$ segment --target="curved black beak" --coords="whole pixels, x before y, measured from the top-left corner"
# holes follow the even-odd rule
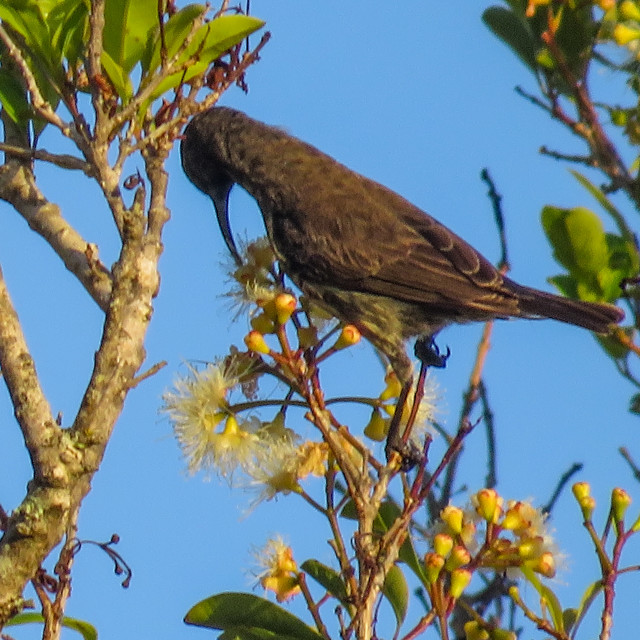
[[[220,186],[209,193],[214,205],[215,210],[218,223],[226,245],[238,266],[242,266],[243,262],[237,248],[230,228],[229,215],[229,196],[233,183],[231,182]]]

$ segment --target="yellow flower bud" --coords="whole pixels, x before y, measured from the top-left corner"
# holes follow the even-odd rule
[[[445,559],[437,553],[430,552],[425,555],[424,562],[427,576],[427,580],[430,584],[434,584],[437,580],[440,573],[445,563]]]
[[[628,20],[633,20],[640,23],[640,8],[637,3],[632,0],[624,0],[620,4],[618,8],[619,14],[623,19]]]
[[[587,496],[580,500],[579,501],[579,505],[582,512],[583,517],[585,521],[590,521],[594,510],[596,505],[596,502],[594,498],[590,496]]]
[[[556,573],[556,569],[555,560],[551,552],[545,552],[534,562],[530,565],[533,570],[547,578],[553,578]]]
[[[458,545],[452,549],[451,553],[446,562],[445,567],[448,571],[456,570],[468,564],[472,557],[465,547]]]
[[[390,421],[384,418],[378,409],[373,409],[370,419],[364,430],[364,435],[374,441],[378,442],[382,441],[386,437],[388,430]]]
[[[585,482],[576,482],[572,487],[572,491],[577,500],[579,501],[586,497],[590,496],[590,487],[589,483]]]
[[[275,574],[277,575],[265,576],[260,580],[261,586],[266,590],[270,590],[274,592],[279,603],[288,600],[299,593],[301,590],[298,579],[297,577],[284,574]]]
[[[537,536],[530,538],[526,538],[520,541],[518,545],[518,552],[521,558],[534,558],[540,556],[544,547],[544,542],[543,537]]]
[[[277,322],[282,325],[286,323],[291,317],[295,310],[297,305],[297,301],[295,297],[288,293],[279,293],[276,297],[274,302]]]
[[[460,534],[463,529],[463,519],[464,515],[462,509],[451,505],[449,505],[441,511],[440,516],[441,520],[445,523],[453,534]]]
[[[486,629],[482,628],[477,621],[471,620],[464,623],[465,640],[489,640],[490,636]]]
[[[528,510],[523,502],[515,502],[507,511],[500,525],[505,529],[515,531],[527,528],[530,524],[530,521],[527,517]]]
[[[616,522],[620,522],[624,519],[624,515],[632,500],[628,493],[624,489],[618,488],[613,488],[611,500],[613,518]]]
[[[399,397],[400,393],[402,389],[402,385],[399,380],[397,376],[394,371],[389,370],[385,376],[386,387],[385,388],[379,397],[381,401],[385,401],[390,399]]]
[[[436,553],[441,556],[446,558],[449,554],[453,548],[454,544],[454,540],[449,534],[439,533],[434,536],[433,542],[433,546]]]
[[[460,597],[470,582],[472,577],[472,572],[465,569],[456,569],[451,574],[451,579],[449,591],[450,596],[456,599]]]
[[[340,334],[336,342],[333,346],[333,350],[340,350],[355,345],[360,341],[361,337],[360,331],[353,325],[345,325],[342,329]]]
[[[475,495],[476,512],[486,521],[490,523],[497,523],[501,512],[501,504],[502,500],[498,494],[494,489],[485,489],[478,491]]]
[[[245,337],[244,341],[249,350],[259,353],[268,354],[270,353],[270,349],[267,344],[262,334],[255,330],[251,330]]]
[[[613,40],[619,45],[625,45],[635,40],[640,39],[640,29],[626,25],[627,24],[619,23],[615,25],[613,32]]]

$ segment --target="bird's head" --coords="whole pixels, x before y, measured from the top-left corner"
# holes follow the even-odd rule
[[[182,166],[189,180],[200,190],[211,197],[214,205],[219,225],[226,245],[239,266],[242,262],[230,229],[228,199],[234,181],[228,170],[227,150],[228,129],[226,125],[229,118],[240,112],[220,107],[215,107],[194,117],[185,129],[181,145]]]

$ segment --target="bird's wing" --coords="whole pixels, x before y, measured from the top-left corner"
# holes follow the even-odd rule
[[[503,279],[494,266],[462,239],[400,196],[379,184],[352,173],[348,176],[338,172],[330,182],[331,192],[311,188],[299,198],[296,210],[274,217],[274,238],[276,245],[286,246],[286,262],[293,273],[310,282],[331,283],[340,288],[376,294],[433,307],[444,312],[454,312],[463,304],[497,315],[509,315],[516,311],[517,304],[508,289],[503,288]]]

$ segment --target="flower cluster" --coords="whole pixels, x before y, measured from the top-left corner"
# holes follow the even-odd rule
[[[188,374],[175,382],[174,389],[164,394],[164,409],[173,425],[174,433],[186,459],[189,472],[193,474],[199,471],[212,472],[230,480],[237,469],[249,476],[248,486],[260,489],[260,499],[270,499],[280,492],[284,494],[299,490],[299,481],[311,475],[322,476],[326,470],[328,451],[325,444],[310,441],[300,442],[294,432],[284,426],[284,413],[279,412],[271,422],[261,422],[255,418],[241,419],[227,399],[232,391],[241,385],[244,376],[239,371],[239,366],[247,361],[244,353],[220,362],[210,364],[200,371],[190,366]]]
[[[425,555],[426,575],[430,584],[438,587],[448,599],[457,599],[469,583],[475,569],[491,569],[500,572],[528,569],[549,578],[555,575],[555,557],[557,553],[545,526],[544,515],[527,502],[519,501],[505,501],[492,489],[484,489],[471,496],[471,507],[464,510],[452,505],[442,510],[432,541],[433,550]]]
[[[268,541],[263,548],[255,552],[255,557],[260,570],[258,577],[259,584],[266,590],[274,591],[278,602],[283,602],[291,598],[301,591],[298,577],[299,569],[293,557],[293,551],[279,536]]]
[[[476,570],[491,569],[497,572],[516,574],[531,571],[549,578],[554,576],[557,552],[546,529],[544,515],[526,501],[506,501],[492,489],[482,489],[472,496],[469,507],[465,509],[450,505],[442,510],[432,538],[432,550],[425,555],[424,564],[428,595],[435,610],[446,616],[452,612],[456,602],[470,583]],[[509,632],[486,625],[479,620],[472,620],[464,627],[468,639],[508,638],[515,637]]]

